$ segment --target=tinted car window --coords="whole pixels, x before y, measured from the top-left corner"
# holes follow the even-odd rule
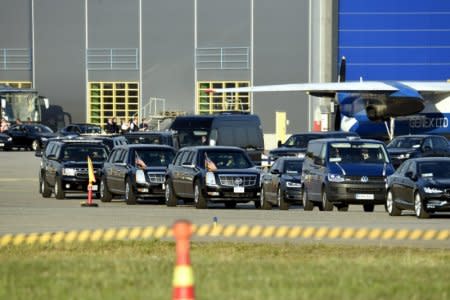
[[[252,168],[252,163],[248,159],[245,153],[236,151],[231,151],[206,151],[207,156],[215,165],[219,169],[235,169]]]
[[[284,166],[284,172],[287,173],[292,173],[299,174],[302,172],[302,168],[303,162],[298,160],[294,161],[286,160]]]
[[[76,145],[68,145],[60,154],[60,158],[64,160],[75,161],[82,161],[87,160],[88,155],[93,161],[104,161],[107,157],[107,150],[103,147],[87,145],[83,147]]]
[[[354,144],[350,143],[342,142],[337,143],[331,143],[330,146],[329,160],[333,162],[340,162],[359,163],[364,161],[368,162],[377,163],[389,162],[387,154],[381,144],[363,143]]]
[[[174,157],[174,153],[172,151],[164,150],[155,150],[153,149],[151,150],[140,149],[135,151],[135,152],[139,157],[142,161],[143,160],[146,165],[152,167],[160,167],[162,166],[167,167],[172,161]]]
[[[427,177],[430,178],[449,178],[450,176],[450,162],[446,161],[428,161],[426,162],[422,162],[418,163],[418,175],[425,178]]]
[[[421,144],[423,140],[423,138],[413,137],[399,137],[392,140],[393,141],[386,146],[389,148],[411,148],[420,147]]]
[[[449,147],[448,141],[444,138],[437,137],[433,137],[432,140],[433,145],[435,149],[448,149]]]
[[[319,137],[315,135],[294,135],[287,139],[287,140],[284,145],[284,146],[291,147],[306,148],[310,140],[316,139]]]

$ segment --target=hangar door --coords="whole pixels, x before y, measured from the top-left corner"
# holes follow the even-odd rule
[[[347,80],[357,80],[361,77],[366,80],[450,80],[450,1],[442,0],[429,1],[417,0],[381,0],[375,1],[339,0],[339,58],[343,56],[347,57]]]

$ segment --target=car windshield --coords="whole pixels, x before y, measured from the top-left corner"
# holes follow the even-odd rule
[[[62,152],[62,159],[66,161],[87,161],[88,155],[92,161],[102,161],[106,160],[108,154],[106,147],[97,146],[83,145],[71,145],[66,147]]]
[[[374,143],[348,143],[345,142],[341,143],[333,143],[330,145],[329,162],[356,163],[388,163],[389,161],[388,156],[382,144]]]
[[[80,128],[81,132],[86,133],[101,133],[101,128],[97,126],[89,125],[81,125]]]
[[[393,140],[386,147],[390,149],[395,148],[413,148],[420,147],[420,146],[422,142],[423,138],[413,137],[398,137]]]
[[[306,148],[308,144],[309,141],[315,139],[319,138],[319,136],[317,135],[294,135],[287,139],[286,141],[283,145],[286,147]]]
[[[247,157],[245,153],[238,151],[233,151],[226,150],[222,151],[207,151],[205,154],[205,166],[209,161],[214,164],[217,169],[243,169],[250,168],[253,166]]]
[[[144,135],[140,136],[136,135],[130,135],[125,137],[127,138],[127,139],[130,144],[162,144],[160,137],[156,135]]]
[[[426,178],[450,178],[450,161],[432,161],[428,162],[422,162],[418,163],[418,173],[421,177]]]
[[[49,127],[42,125],[33,125],[35,126],[31,126],[30,129],[31,132],[42,133],[53,133],[53,132]]]
[[[285,160],[284,169],[285,173],[290,174],[299,174],[303,171],[302,170],[303,161],[297,160],[287,160],[286,162]]]
[[[135,164],[137,165],[139,159],[143,161],[147,167],[167,167],[172,161],[174,157],[174,152],[169,150],[147,149],[140,149],[135,151]]]

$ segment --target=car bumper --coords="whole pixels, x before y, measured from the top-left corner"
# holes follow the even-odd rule
[[[427,211],[433,212],[436,211],[436,212],[441,211],[450,211],[450,196],[444,195],[426,195],[423,197],[425,206]]]
[[[82,179],[71,177],[66,176],[62,177],[62,189],[67,192],[79,192],[83,193],[88,191],[88,185],[89,183],[87,179]],[[97,192],[98,190],[98,183],[100,182],[100,178],[96,178],[96,180],[92,185],[92,191]]]
[[[284,193],[284,197],[286,201],[293,202],[297,202],[302,201],[302,189],[300,188],[287,188]]]
[[[253,201],[259,199],[260,191],[259,187],[255,186],[249,187],[244,187],[244,190],[240,189],[236,189],[233,187],[225,187],[219,186],[215,187],[211,186],[208,186],[202,191],[204,196],[208,198],[208,200],[214,202],[214,201],[219,202],[229,201],[232,202],[246,202]]]
[[[368,183],[367,184],[345,183],[328,183],[327,190],[326,188],[328,198],[330,202],[336,203],[357,204],[385,204],[386,200],[386,185],[383,183],[372,184]]]
[[[164,197],[165,191],[165,189],[164,184],[147,184],[143,185],[138,183],[135,189],[136,195],[140,198],[159,198]]]

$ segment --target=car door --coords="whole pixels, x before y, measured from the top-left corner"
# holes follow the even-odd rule
[[[49,148],[47,163],[46,174],[47,184],[48,182],[51,186],[55,186],[56,178],[58,170],[62,171],[60,167],[60,159],[61,145],[57,144],[56,143],[54,147],[50,149]]]
[[[325,160],[325,154],[326,144],[322,144],[318,143],[317,145],[317,149],[314,149],[314,155],[310,170],[311,174],[311,186],[308,192],[312,200],[321,201],[322,185],[325,181],[325,177],[327,176],[327,168]]]
[[[411,161],[407,161],[401,165],[392,176],[390,179],[391,180],[390,184],[390,188],[393,198],[393,200],[397,201],[400,200],[400,201],[404,200],[404,195],[402,194],[404,191],[403,187],[405,183],[405,174],[407,169],[408,171]]]
[[[411,174],[409,175],[411,176],[404,176],[405,180],[403,185],[402,188],[402,197],[406,203],[410,206],[414,206],[414,196],[416,183],[418,176],[417,167],[417,163],[413,160],[409,165],[407,171],[406,169],[405,175]]]
[[[172,184],[175,194],[180,195],[184,194],[183,193],[182,186],[183,182],[182,184],[183,169],[181,165],[183,160],[186,155],[188,155],[188,151],[183,151],[179,152],[173,163],[171,175],[171,180]]]
[[[118,193],[123,194],[125,193],[125,179],[127,175],[129,168],[129,166],[127,162],[128,160],[129,149],[121,149],[121,151],[116,160],[114,164],[113,178],[114,178],[116,188]]]
[[[281,174],[281,168],[282,164],[280,159],[278,159],[274,164],[271,169],[269,174],[270,178],[270,182],[268,182],[267,187],[266,195],[267,197],[270,201],[274,201],[276,198],[277,189]]]
[[[117,156],[120,152],[120,149],[116,149],[110,154],[109,158],[104,164],[103,169],[103,173],[104,179],[109,190],[111,191],[115,191],[114,181],[112,176],[114,167],[114,162]]]
[[[196,162],[195,157],[196,151],[188,151],[188,154],[184,156],[182,163],[182,172],[183,174],[180,180],[181,180],[182,190],[186,197],[193,198],[194,196],[194,183],[193,181],[197,171],[196,170],[195,164]]]
[[[26,136],[25,128],[21,125],[20,125],[12,127],[9,131],[9,133],[12,138],[13,145],[16,146],[20,146],[18,147],[25,145],[25,134]]]

